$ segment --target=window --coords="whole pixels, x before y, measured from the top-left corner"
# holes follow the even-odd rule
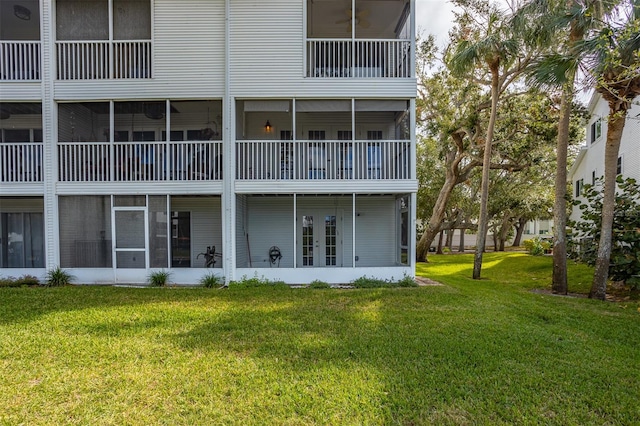
[[[596,179],[596,171],[594,171],[596,170],[592,171],[592,175],[591,184],[594,185],[595,185]]]
[[[597,141],[601,136],[601,123],[602,121],[603,120],[599,119],[597,120],[591,124],[591,143],[593,143]]]
[[[190,212],[172,212],[171,227],[171,267],[191,267],[191,251]]]
[[[622,174],[623,173],[622,162],[622,156],[619,156],[617,160],[616,173],[618,175]]]
[[[576,180],[575,185],[575,196],[578,197],[582,194],[581,193],[584,183],[583,184],[583,179],[579,179],[581,180]]]
[[[44,255],[44,236],[43,213],[19,213],[0,213],[0,268],[42,268],[45,266]]]

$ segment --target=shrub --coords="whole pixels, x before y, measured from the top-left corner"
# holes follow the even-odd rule
[[[317,289],[327,289],[331,288],[330,284],[324,281],[318,280],[316,279],[311,282],[308,287],[310,288]]]
[[[245,288],[264,287],[268,286],[271,287],[275,287],[290,288],[285,282],[278,280],[271,281],[263,277],[257,277],[257,275],[252,278],[248,278],[247,276],[243,276],[240,281],[232,281],[228,284],[230,288]]]
[[[640,187],[634,179],[629,178],[624,180],[618,175],[612,234],[610,264],[608,273],[610,278],[615,281],[621,281],[637,289],[640,285],[640,232]],[[583,193],[585,201],[574,201],[581,211],[581,220],[569,224],[573,229],[572,238],[569,242],[569,252],[572,258],[593,266],[596,262],[601,230],[602,208],[602,183],[600,178],[595,185],[585,185]]]
[[[10,277],[0,277],[0,287],[13,287],[34,286],[39,285],[39,281],[37,277],[30,275],[24,275],[18,278],[8,276]]]
[[[417,287],[417,284],[413,278],[405,274],[403,278],[398,281],[382,279],[371,277],[364,276],[356,279],[352,281],[352,285],[356,288],[382,288],[405,287]]]
[[[170,271],[161,270],[159,271],[154,271],[149,274],[148,278],[148,282],[150,286],[157,287],[164,287],[169,283],[169,279],[171,275]]]
[[[224,277],[222,277],[212,273],[207,273],[201,278],[200,278],[199,282],[203,287],[208,288],[220,288],[224,286]]]
[[[49,270],[48,270],[46,275],[45,282],[45,286],[49,287],[64,286],[71,284],[74,278],[74,276],[69,273],[58,266],[54,268]]]
[[[539,236],[529,240],[526,240],[522,243],[530,255],[539,256],[549,252],[551,249],[552,245],[550,241],[546,241],[539,238]]]

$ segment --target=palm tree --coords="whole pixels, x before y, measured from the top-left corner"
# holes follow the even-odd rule
[[[567,213],[567,153],[569,137],[569,128],[576,74],[582,54],[575,48],[584,38],[586,33],[602,24],[602,16],[612,12],[620,2],[619,0],[590,0],[583,2],[576,0],[529,0],[516,12],[513,24],[518,30],[524,33],[524,38],[537,45],[551,47],[552,52],[543,56],[531,66],[531,78],[534,84],[560,87],[561,98],[556,147],[557,161],[555,183],[553,269],[552,280],[552,292],[559,294],[566,294],[568,290],[567,277],[567,246],[566,235]]]
[[[595,82],[595,89],[607,102],[609,106],[608,126],[606,139],[601,232],[593,281],[589,297],[604,300],[606,293],[612,242],[612,230],[615,205],[615,193],[618,155],[620,143],[628,111],[633,100],[640,95],[640,4],[632,4],[625,21],[620,25],[611,23],[576,47],[585,53],[585,64],[590,76]]]
[[[491,91],[491,109],[484,147],[482,173],[480,214],[478,225],[478,236],[474,260],[473,278],[479,280],[482,266],[482,258],[485,246],[488,222],[488,211],[489,175],[491,159],[491,146],[493,139],[499,99],[501,93],[508,82],[513,81],[514,74],[505,71],[517,54],[518,43],[507,26],[504,14],[494,6],[488,6],[474,12],[484,12],[486,20],[475,27],[466,29],[467,37],[459,40],[453,54],[447,63],[455,73],[464,74],[478,67],[486,67],[491,77],[490,83]]]

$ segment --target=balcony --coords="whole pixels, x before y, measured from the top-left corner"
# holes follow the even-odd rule
[[[0,182],[7,183],[35,183],[43,181],[42,159],[43,147],[43,143],[2,143],[0,146]]]
[[[410,40],[376,40],[312,39],[307,41],[307,77],[322,78],[406,78],[411,76]]]
[[[327,141],[308,140],[291,142],[287,140],[273,141],[237,141],[236,146],[237,166],[236,179],[241,180],[385,180],[410,179],[410,140],[345,141],[341,140]]]
[[[152,9],[150,0],[56,0],[55,5],[57,70],[56,78],[60,80],[148,79],[152,77],[152,44],[151,39]]]
[[[414,32],[411,27],[411,9],[409,0],[386,1],[368,0],[334,1],[319,1],[307,0],[307,26],[305,60],[305,76],[311,78],[383,78],[392,79],[413,77],[411,42]]]
[[[163,142],[117,142],[113,143],[75,142],[58,143],[59,181],[64,182],[133,182],[156,181],[209,181],[222,179],[222,141]]]
[[[151,40],[129,40],[127,41],[56,41],[56,48],[58,60],[57,67],[57,80],[92,80],[115,79],[142,79],[151,78],[152,50]]]
[[[36,81],[41,79],[41,43],[38,41],[0,41],[0,80],[5,81]]]

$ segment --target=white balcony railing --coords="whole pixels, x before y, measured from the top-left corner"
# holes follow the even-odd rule
[[[61,80],[84,80],[117,79],[128,79],[133,78],[138,79],[151,78],[151,69],[152,57],[151,40],[139,40],[135,41],[56,41],[57,53],[57,78]]]
[[[189,141],[185,142],[131,142],[101,143],[71,142],[58,144],[59,180],[63,182],[141,181],[201,181],[222,179],[222,141]]]
[[[405,140],[393,141],[236,141],[237,180],[317,180],[410,179],[410,141]]]
[[[41,45],[40,41],[0,41],[0,80],[7,81],[40,80],[41,66]]]
[[[402,78],[411,77],[410,41],[406,40],[352,39],[309,39],[307,43],[307,53],[306,76],[320,78]]]
[[[27,143],[4,143],[0,144],[0,182],[43,182],[42,158],[43,143]]]

